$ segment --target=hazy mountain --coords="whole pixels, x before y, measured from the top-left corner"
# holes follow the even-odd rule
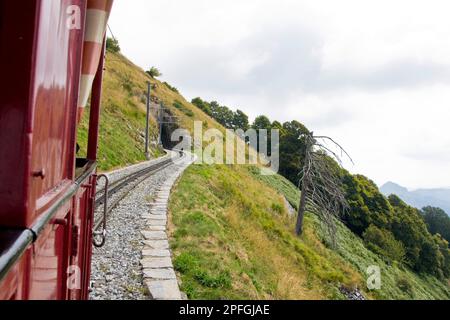
[[[420,209],[426,206],[438,207],[444,210],[448,214],[450,215],[450,189],[421,189],[410,191],[406,188],[392,182],[388,182],[380,188],[380,191],[387,196],[395,194],[408,204],[415,207]]]

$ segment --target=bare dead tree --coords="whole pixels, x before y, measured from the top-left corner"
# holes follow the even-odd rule
[[[303,234],[303,223],[305,212],[308,211],[314,213],[323,221],[324,225],[334,244],[336,231],[336,219],[343,211],[347,210],[348,206],[343,190],[341,180],[332,159],[336,160],[342,168],[342,162],[341,158],[344,154],[352,161],[347,152],[337,143],[329,137],[323,136],[315,136],[312,132],[301,136],[305,141],[305,147],[303,157],[304,161],[302,169],[300,173],[300,182],[301,196],[298,213],[296,228],[297,235]],[[329,147],[326,142],[330,142],[340,150],[340,156]]]

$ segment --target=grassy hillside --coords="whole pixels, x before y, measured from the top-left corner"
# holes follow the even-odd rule
[[[174,262],[182,281],[182,289],[193,299],[212,299],[225,298],[248,299],[344,299],[338,288],[342,285],[365,289],[365,271],[369,265],[378,264],[383,272],[383,289],[378,292],[365,292],[370,298],[401,299],[450,299],[449,287],[431,277],[420,277],[397,266],[388,266],[377,256],[365,248],[363,242],[342,225],[339,225],[339,246],[337,250],[331,250],[324,244],[320,224],[314,216],[307,216],[304,236],[299,239],[293,233],[294,217],[289,216],[284,197],[295,207],[298,202],[299,192],[293,185],[281,176],[260,176],[255,168],[250,166],[194,165],[187,170],[176,187],[170,201],[172,245],[175,256]],[[100,168],[106,170],[144,160],[143,148],[145,121],[145,98],[146,82],[150,80],[155,87],[152,94],[164,103],[180,121],[180,127],[188,129],[192,133],[194,120],[202,121],[204,128],[216,128],[223,132],[224,128],[186,100],[173,88],[150,77],[120,54],[107,53],[102,120],[100,131]],[[83,150],[86,146],[87,115],[79,129],[79,143]],[[151,132],[154,142],[157,136],[156,123],[152,120]],[[151,150],[154,157],[162,154],[162,150],[154,145]]]
[[[382,259],[364,246],[362,239],[358,237],[345,226],[338,221],[337,248],[336,253],[352,265],[353,269],[364,277],[366,271],[369,266],[376,265],[381,268],[382,278],[382,286],[380,291],[373,291],[370,293],[371,297],[381,299],[450,299],[450,287],[444,283],[433,277],[427,276],[420,276],[401,266],[388,264]],[[299,202],[300,194],[297,188],[284,178],[278,175],[274,176],[260,176],[256,170],[250,168],[250,172],[261,181],[277,190],[286,197],[293,206],[297,208]],[[315,215],[309,215],[305,218],[309,221],[309,225],[314,227],[314,233],[320,239],[325,240],[321,232],[320,223]]]
[[[396,266],[389,266],[375,254],[365,248],[363,242],[343,225],[339,223],[338,250],[332,250],[324,245],[320,223],[313,214],[306,217],[305,235],[299,239],[294,233],[295,217],[289,216],[283,196],[294,204],[298,203],[299,193],[293,185],[281,176],[260,176],[257,168],[251,167],[194,165],[185,173],[171,198],[170,207],[172,215],[172,247],[176,256],[174,264],[181,277],[183,290],[193,299],[344,299],[338,288],[343,285],[349,288],[360,288],[370,299],[450,299],[450,291],[446,285],[431,277],[420,277]],[[379,265],[382,271],[382,287],[380,291],[367,292],[365,281],[367,268],[372,265]]]
[[[204,128],[219,128],[222,132],[224,129],[218,123],[187,101],[176,90],[161,82],[148,76],[142,69],[135,65],[119,53],[107,52],[102,101],[102,111],[100,129],[99,158],[99,165],[101,170],[109,170],[114,168],[132,164],[145,160],[144,149],[147,80],[153,84],[152,97],[162,101],[170,110],[172,114],[180,119],[179,126],[193,132],[193,120],[201,121]],[[78,143],[81,149],[79,156],[84,155],[87,148],[87,134],[89,114],[88,106],[81,123],[78,132]],[[156,146],[158,131],[155,119],[151,116],[150,129],[151,142],[150,149],[152,157],[157,157],[163,154],[163,150]]]
[[[99,146],[99,165],[101,170],[107,170],[132,164],[145,160],[144,148],[145,134],[146,92],[148,77],[141,69],[134,65],[121,55],[107,52],[105,76],[103,88]],[[89,107],[88,107],[81,122],[78,132],[78,144],[80,145],[81,155],[85,153],[87,146],[87,134],[89,115]],[[158,134],[155,119],[151,118],[150,129],[151,142],[150,151],[152,157],[158,157],[165,152],[156,145]]]
[[[327,250],[314,235],[309,221],[304,241],[296,238],[292,231],[292,218],[288,217],[284,199],[270,187],[252,176],[245,167],[193,165],[184,175],[171,198],[170,207],[172,215],[173,231],[171,244],[176,257],[174,263],[175,267],[181,274],[182,288],[192,299],[308,299],[341,298],[335,284],[339,282],[352,286],[362,284],[362,278],[343,259]]]

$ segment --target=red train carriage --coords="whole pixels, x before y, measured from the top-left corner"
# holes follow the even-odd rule
[[[0,299],[87,299],[89,283],[92,246],[92,227],[96,179],[97,139],[103,66],[104,40],[106,25],[113,0],[36,0],[6,1],[0,1],[0,220]],[[92,88],[87,159],[76,159],[76,134],[77,120]]]

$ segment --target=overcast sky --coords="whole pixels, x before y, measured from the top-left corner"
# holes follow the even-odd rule
[[[365,174],[380,185],[388,181],[393,181],[410,188],[433,187],[450,187],[450,1],[318,0],[131,0],[116,0],[110,23],[113,33],[119,40],[123,53],[142,68],[157,66],[164,74],[162,79],[177,87],[187,99],[199,96],[208,100],[215,100],[233,109],[240,108],[252,118],[263,113],[273,120],[284,121],[296,119],[318,134],[332,136],[344,146],[354,158],[355,164],[346,166],[352,172]]]

